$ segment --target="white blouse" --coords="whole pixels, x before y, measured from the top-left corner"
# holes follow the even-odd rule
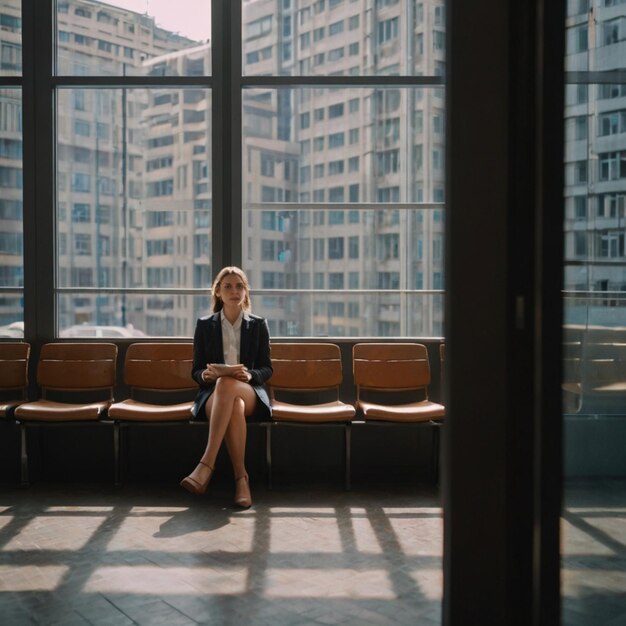
[[[235,365],[240,363],[240,354],[241,328],[242,320],[247,317],[242,310],[234,324],[230,323],[224,314],[223,308],[220,313],[222,332],[224,359],[225,364],[230,365]]]

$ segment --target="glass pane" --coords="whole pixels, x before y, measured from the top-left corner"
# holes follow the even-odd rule
[[[0,76],[13,76],[20,75],[22,71],[22,35],[21,0],[0,0]]]
[[[576,82],[566,86],[565,123],[565,216],[563,390],[565,479],[562,536],[563,625],[574,626],[620,623],[626,614],[626,573],[621,559],[626,539],[624,516],[626,509],[626,359],[626,83],[593,84],[594,77],[583,72],[623,69],[626,57],[626,3],[619,0],[592,0],[569,3],[567,68],[578,71]]]
[[[626,69],[626,18],[623,0],[568,0],[568,11],[566,37],[566,70],[571,71],[598,71],[621,70]]]
[[[279,335],[442,336],[442,317],[444,213],[444,160],[443,89],[304,88],[300,89],[251,89],[244,92],[243,181],[243,263],[254,289],[268,290],[267,317],[276,321]],[[322,290],[333,310],[337,310],[336,320],[312,319],[309,290]],[[293,291],[293,306],[284,307],[276,289]],[[343,315],[333,303],[345,303]],[[314,306],[324,306],[322,298]],[[337,293],[332,299],[327,290]]]
[[[152,334],[151,328],[173,328],[173,335],[195,318],[190,299],[189,306],[177,306],[171,310],[150,297],[131,299],[138,310],[131,310],[126,299],[107,290],[193,288],[205,288],[210,285],[211,271],[211,140],[210,125],[211,103],[210,91],[201,89],[63,89],[58,92],[57,187],[57,286],[62,289],[84,288],[80,306],[66,298],[60,298],[58,313],[60,331],[82,324],[125,327],[131,323],[136,330]],[[156,322],[174,317],[174,325]]]
[[[339,76],[379,75],[440,76],[444,73],[445,39],[445,12],[443,0],[426,0],[419,2],[412,0],[309,0],[280,2],[261,0],[256,2],[244,2],[242,16],[242,63],[244,75]]]
[[[24,337],[23,316],[23,285],[24,271],[23,248],[23,205],[22,116],[22,108],[21,91],[16,89],[0,89],[0,337]]]
[[[57,74],[62,75],[104,75],[196,76],[209,75],[211,71],[210,39],[211,25],[211,0],[187,0],[146,2],[142,0],[117,0],[111,3],[57,0]]]
[[[109,292],[96,294],[79,291],[66,291],[58,296],[59,317],[62,321],[59,332],[59,337],[94,337],[127,338],[152,336],[157,337],[189,337],[193,335],[197,318],[206,315],[210,308],[209,283],[203,285],[206,290],[204,295],[176,294],[164,294],[162,289],[153,294]],[[124,318],[121,311],[125,311]]]

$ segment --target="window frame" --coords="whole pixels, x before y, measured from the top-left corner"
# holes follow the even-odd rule
[[[112,288],[65,288],[58,281],[56,241],[48,235],[56,230],[56,207],[48,201],[55,196],[55,95],[58,90],[70,88],[193,88],[210,90],[212,95],[212,171],[213,191],[211,268],[230,264],[243,265],[242,220],[243,208],[241,172],[229,167],[230,163],[241,162],[243,133],[241,109],[243,91],[249,88],[272,88],[393,87],[398,90],[422,87],[443,87],[445,80],[438,75],[400,76],[371,75],[277,76],[247,76],[243,74],[242,45],[245,35],[242,23],[242,2],[212,0],[212,51],[213,67],[210,75],[192,76],[135,76],[57,75],[54,71],[56,53],[54,0],[39,0],[34,11],[35,0],[24,0],[24,10],[31,22],[24,27],[24,78],[14,81],[24,87],[25,130],[29,134],[36,125],[45,131],[25,138],[24,172],[39,172],[36,189],[24,184],[25,229],[35,233],[25,245],[25,322],[30,336],[58,337],[58,300],[69,291],[131,293],[132,289],[125,284]],[[205,295],[203,288],[179,289],[170,284],[164,287],[154,287],[146,282],[139,291],[149,290],[162,295]],[[345,201],[347,190],[337,188],[331,199]],[[359,101],[348,103],[344,111],[358,109]],[[263,23],[274,30],[276,15]],[[224,71],[225,66],[233,69],[229,74]],[[416,208],[414,202],[405,208]],[[224,115],[225,111],[235,112],[228,116]],[[402,289],[403,294],[414,290]]]

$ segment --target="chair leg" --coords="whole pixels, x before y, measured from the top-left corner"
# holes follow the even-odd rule
[[[432,467],[431,469],[432,479],[435,486],[439,486],[439,476],[440,454],[440,430],[441,426],[437,422],[432,422]]]
[[[27,451],[27,435],[25,423],[20,422],[20,446],[21,486],[25,487],[29,486],[28,452]]]
[[[121,474],[120,467],[120,427],[118,422],[114,422],[113,427],[113,444],[114,466],[114,483],[116,487],[120,486],[121,482],[120,478]]]
[[[270,491],[272,488],[272,438],[271,433],[273,424],[271,422],[267,422],[265,430],[266,430],[265,437],[266,459],[267,481],[267,486]]]
[[[345,453],[344,457],[345,469],[345,488],[348,492],[351,488],[351,423],[347,422],[345,426],[344,434],[345,442]]]

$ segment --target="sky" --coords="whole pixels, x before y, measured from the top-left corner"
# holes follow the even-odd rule
[[[210,15],[211,5],[211,0],[108,0],[108,4],[141,13],[150,15],[154,17],[157,25],[195,40],[202,41],[210,38],[211,19]]]

